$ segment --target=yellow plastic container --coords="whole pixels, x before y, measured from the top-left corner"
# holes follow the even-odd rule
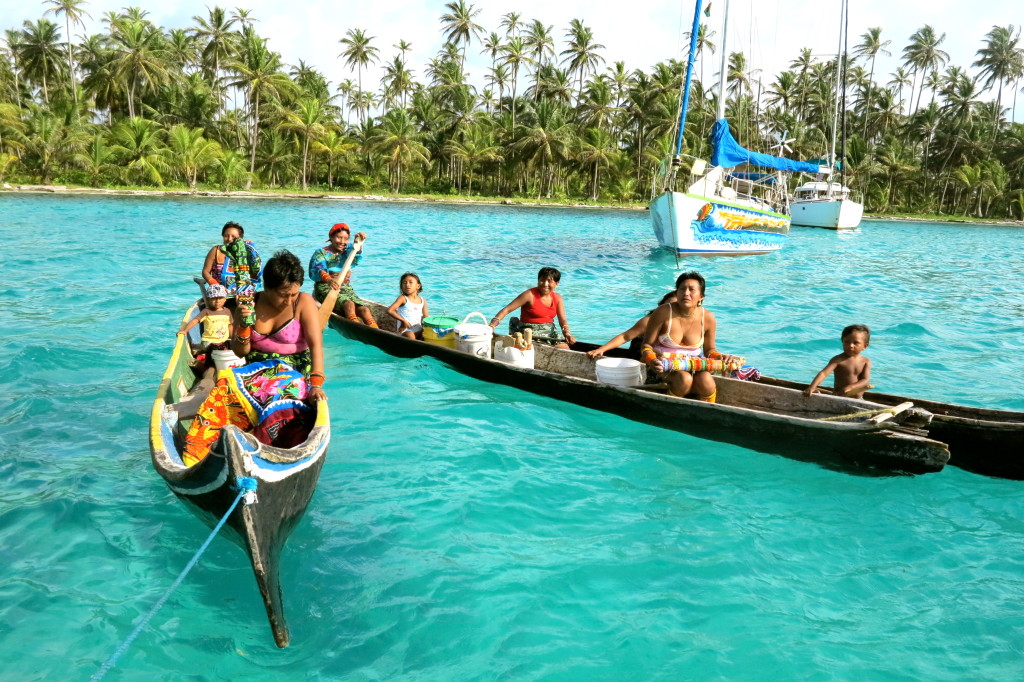
[[[423,340],[427,342],[451,348],[456,348],[457,335],[454,327],[460,323],[460,319],[443,316],[431,316],[422,319],[423,335]]]

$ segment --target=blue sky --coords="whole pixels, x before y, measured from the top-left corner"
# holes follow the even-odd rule
[[[343,47],[337,43],[348,28],[361,28],[373,37],[383,62],[398,53],[393,47],[401,38],[414,45],[408,59],[418,78],[422,78],[425,64],[441,46],[439,17],[445,12],[443,0],[384,2],[336,0],[238,0],[220,5],[229,10],[239,6],[251,10],[260,32],[290,65],[301,59],[321,70],[335,84],[345,78],[356,78],[337,57]],[[658,61],[670,58],[684,58],[686,46],[681,34],[689,29],[694,0],[478,0],[472,3],[482,11],[476,20],[488,31],[498,31],[502,15],[510,10],[554,26],[554,36],[560,41],[571,18],[580,18],[591,28],[608,61],[624,61],[627,67],[648,69]],[[969,8],[949,0],[851,0],[850,39],[851,49],[868,27],[881,26],[893,57],[879,59],[875,79],[884,83],[900,62],[900,54],[910,35],[927,22],[947,37],[942,46],[951,55],[951,63],[970,68],[986,33],[995,25],[1024,24],[1020,3],[1001,0],[973,3]],[[822,58],[835,53],[838,39],[839,0],[730,0],[729,51],[744,50],[752,68],[759,68],[766,79],[784,68],[806,46]],[[84,6],[93,18],[86,23],[87,32],[100,31],[102,15],[133,4],[147,10],[151,19],[166,28],[191,26],[194,14],[206,15],[208,7],[218,3],[198,0],[124,1],[91,0]],[[47,5],[35,0],[0,0],[0,29],[20,27],[23,21],[39,19]],[[490,60],[479,54],[479,46],[471,47],[468,68],[472,82],[481,84]],[[714,40],[719,43],[724,0],[713,0],[709,27],[719,32]],[[365,87],[377,87],[381,73],[374,71],[362,74]],[[717,57],[711,57],[704,70],[706,80],[717,71]],[[1004,104],[1013,102],[1004,92]]]

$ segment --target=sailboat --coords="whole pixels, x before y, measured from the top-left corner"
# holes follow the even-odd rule
[[[672,249],[677,256],[757,255],[778,251],[784,244],[790,227],[786,174],[794,172],[817,173],[822,169],[818,165],[750,151],[742,147],[732,136],[725,115],[725,92],[727,69],[726,28],[728,24],[729,1],[725,0],[717,117],[710,137],[713,150],[710,169],[703,159],[692,159],[690,183],[685,192],[675,191],[682,166],[681,152],[697,45],[702,0],[696,0],[690,47],[679,121],[675,156],[666,164],[656,180],[663,190],[649,205],[653,228],[660,245]],[[730,169],[745,163],[775,172],[732,173]]]
[[[845,92],[846,45],[848,18],[848,0],[842,0],[841,7],[840,36],[836,59],[837,66],[834,111],[828,170],[830,172],[796,188],[791,206],[792,224],[797,225],[840,230],[853,229],[859,226],[863,213],[863,204],[850,199],[851,191],[842,180],[836,182],[831,179],[831,172],[836,166],[836,144],[838,128],[843,127],[843,143],[840,158],[840,168],[845,162],[845,100],[843,104],[842,120],[844,125],[840,126],[840,95]]]

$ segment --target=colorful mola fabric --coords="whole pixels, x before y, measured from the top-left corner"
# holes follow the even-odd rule
[[[265,360],[221,372],[216,385],[202,405],[187,434],[182,458],[186,466],[191,466],[204,458],[226,424],[232,424],[245,431],[249,431],[261,442],[283,448],[295,447],[307,437],[315,417],[315,410],[304,403],[308,389],[305,377],[285,363],[278,360]]]
[[[185,466],[192,466],[205,458],[225,425],[232,424],[245,431],[251,430],[252,422],[247,414],[242,402],[232,388],[227,377],[221,377],[201,406],[193,420],[185,439],[185,444],[182,454],[182,459]]]

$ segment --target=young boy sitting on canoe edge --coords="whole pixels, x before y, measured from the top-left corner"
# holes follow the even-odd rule
[[[809,396],[819,391],[818,386],[834,371],[834,394],[855,398],[862,398],[865,390],[869,388],[871,360],[861,354],[868,346],[870,341],[870,330],[866,325],[854,324],[843,329],[841,336],[844,352],[832,358],[826,366],[815,377],[803,394]]]
[[[340,273],[352,247],[348,245],[351,230],[346,223],[336,223],[329,231],[329,245],[316,251],[310,259],[308,269],[309,276],[313,283],[313,297],[321,303],[332,289],[339,291],[333,310],[351,321],[361,319],[367,326],[378,327],[366,302],[357,296],[351,284],[351,270],[346,276],[344,282],[339,282],[335,275]],[[353,268],[360,262],[362,251],[355,256],[351,266]],[[360,232],[355,237],[365,239],[365,233]]]
[[[561,295],[555,292],[560,280],[560,271],[553,267],[542,267],[538,273],[537,287],[526,290],[498,312],[489,324],[494,329],[505,316],[514,310],[521,308],[521,318],[511,318],[508,333],[513,334],[524,331],[529,328],[533,330],[533,338],[536,342],[567,350],[576,341],[570,332]],[[565,341],[560,339],[553,320],[557,316]]]

